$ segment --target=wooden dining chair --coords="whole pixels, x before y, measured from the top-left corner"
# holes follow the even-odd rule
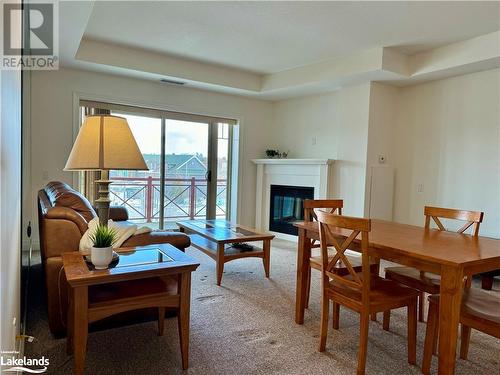
[[[317,216],[314,210],[322,210],[328,213],[342,215],[343,204],[343,200],[338,199],[314,200],[308,199],[304,201],[304,221],[308,222],[317,221]],[[311,254],[307,276],[307,282],[305,304],[307,309],[309,305],[311,278],[311,269],[315,269],[321,271],[321,254]],[[351,263],[356,271],[361,271],[361,258],[357,255],[345,255],[350,259]],[[349,273],[340,259],[335,266],[332,272],[340,274],[345,274]],[[375,260],[372,261],[372,271],[378,274],[379,270],[379,263]],[[319,248],[320,246],[317,240],[311,240],[311,249]],[[334,311],[339,309],[334,306]],[[330,259],[334,256],[329,254]]]
[[[440,276],[429,272],[424,272],[411,267],[397,266],[399,267],[389,267],[385,269],[385,277],[418,290],[420,291],[419,300],[419,309],[418,313],[419,321],[423,322],[424,311],[425,293],[436,294],[440,293]],[[425,224],[425,228],[430,229],[431,219],[436,225],[439,230],[446,230],[440,219],[443,218],[464,221],[466,222],[458,229],[457,233],[464,233],[471,227],[473,236],[478,236],[480,223],[482,222],[484,213],[477,211],[472,211],[424,206]],[[390,320],[390,311],[384,313],[383,329],[389,330]]]
[[[500,298],[483,290],[474,288],[467,288],[463,295],[460,319],[461,327],[461,335],[460,358],[467,359],[469,345],[470,341],[471,329],[475,329],[500,339]],[[428,319],[426,332],[422,368],[422,374],[430,374],[430,369],[433,351],[437,344],[439,316],[439,295],[432,295],[428,297],[429,303]]]
[[[330,300],[334,301],[337,305],[342,305],[360,314],[360,341],[358,353],[357,375],[364,374],[367,354],[367,344],[370,316],[379,312],[403,307],[407,307],[408,313],[408,363],[416,364],[417,299],[419,292],[413,289],[371,273],[370,260],[368,248],[371,223],[370,219],[357,218],[342,216],[316,211],[320,228],[320,239],[322,270],[322,289],[320,335],[319,352],[325,351],[327,338]],[[355,270],[344,252],[351,246],[361,250],[362,266],[361,273]],[[348,274],[342,275],[332,272],[340,259],[344,263]],[[337,231],[342,228],[343,243],[339,243],[333,231]],[[328,256],[328,248],[331,244],[334,248],[336,253],[331,260]],[[361,235],[361,244],[353,241]],[[334,319],[338,319],[338,315],[334,315]]]

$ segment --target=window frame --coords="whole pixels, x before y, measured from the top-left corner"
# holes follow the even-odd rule
[[[226,220],[234,221],[232,207],[232,200],[234,192],[232,184],[233,164],[233,149],[234,145],[233,132],[233,126],[239,125],[238,120],[230,118],[158,109],[144,107],[132,105],[126,105],[78,98],[78,108],[79,118],[78,125],[81,126],[83,120],[81,109],[84,107],[106,109],[110,111],[139,116],[144,116],[161,119],[161,147],[160,162],[162,166],[160,170],[160,193],[160,205],[164,208],[165,198],[165,178],[166,134],[166,120],[177,120],[190,122],[205,123],[208,125],[208,130],[209,134],[208,141],[207,171],[211,173],[211,179],[207,183],[207,197],[206,218],[216,218],[216,214],[217,206],[216,202],[217,196],[218,141],[219,139],[218,134],[219,124],[228,124],[228,144],[226,188]],[[163,230],[164,224],[164,210],[160,209],[159,228]],[[77,176],[76,186],[81,186],[81,176]]]

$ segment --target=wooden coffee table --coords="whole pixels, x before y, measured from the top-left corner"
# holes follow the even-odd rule
[[[220,286],[224,267],[224,263],[237,259],[249,257],[253,257],[262,258],[266,277],[269,277],[270,263],[270,245],[274,235],[258,232],[254,229],[231,223],[225,220],[189,220],[177,222],[181,231],[189,234],[191,239],[191,245],[204,253],[216,261],[217,285]],[[262,248],[257,247],[252,244],[252,250],[238,248],[238,244],[245,243],[255,242],[262,240],[263,244]]]
[[[117,262],[111,264],[109,269],[101,270],[93,270],[85,260],[81,252],[77,251],[62,254],[63,266],[69,286],[70,307],[68,313],[67,351],[74,354],[74,374],[83,374],[88,330],[88,324],[115,314],[136,309],[157,307],[159,313],[158,326],[160,335],[163,335],[165,308],[177,309],[179,324],[179,333],[183,370],[188,367],[189,330],[191,274],[200,264],[170,244],[157,244],[141,247],[115,249],[121,255]]]

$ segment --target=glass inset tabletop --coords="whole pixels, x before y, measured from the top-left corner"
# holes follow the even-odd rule
[[[113,255],[113,259],[108,268],[119,268],[136,266],[169,262],[173,262],[173,259],[167,255],[161,250],[158,248],[150,248],[133,251],[125,252],[120,252],[118,256]],[[90,270],[94,270],[95,268],[91,262],[90,255],[86,255],[85,259]]]
[[[274,238],[273,235],[266,233],[260,233],[254,229],[243,226],[238,224],[234,224],[226,220],[220,219],[216,219],[214,220],[189,220],[176,222],[178,225],[189,233],[195,233],[215,242],[244,242],[265,240]]]

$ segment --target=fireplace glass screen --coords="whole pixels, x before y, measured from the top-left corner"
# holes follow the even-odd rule
[[[277,185],[271,185],[270,198],[270,215],[269,230],[282,233],[294,235],[298,234],[297,228],[293,226],[294,222],[303,220],[304,211],[303,202],[306,199],[314,199],[314,187],[304,187]]]

